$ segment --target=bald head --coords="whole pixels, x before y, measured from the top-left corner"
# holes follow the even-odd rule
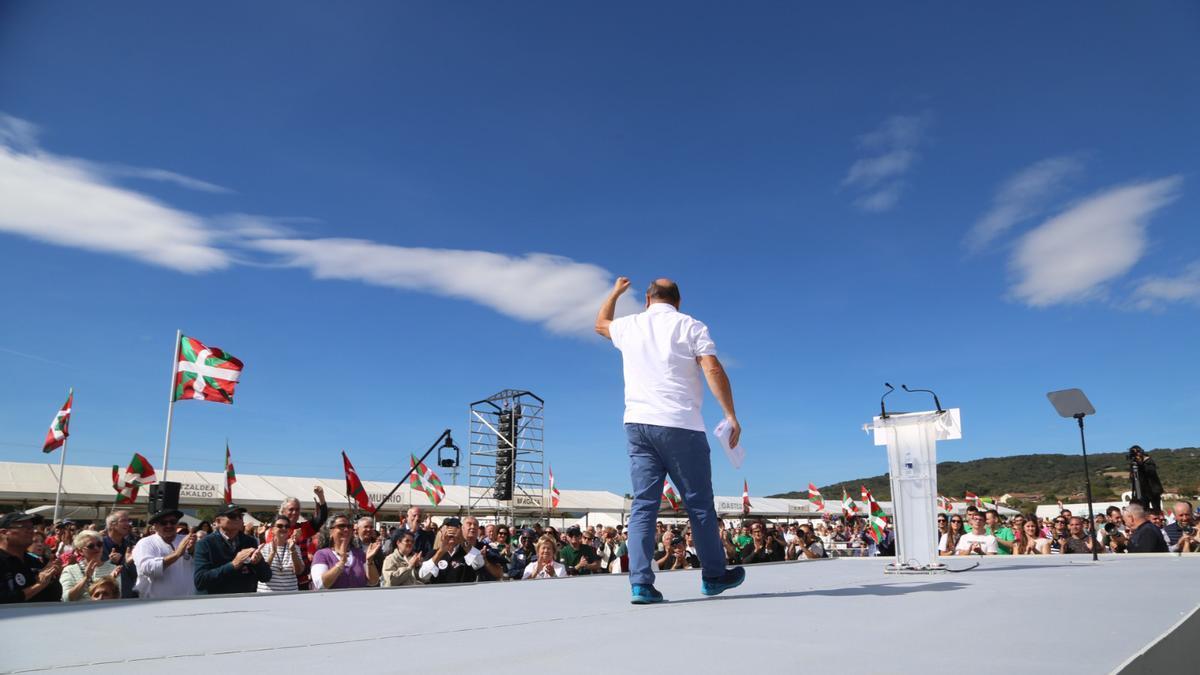
[[[678,309],[680,305],[680,294],[679,289],[676,283],[670,279],[664,278],[660,278],[653,281],[646,291],[646,302],[647,306],[656,303],[665,303],[670,304]]]

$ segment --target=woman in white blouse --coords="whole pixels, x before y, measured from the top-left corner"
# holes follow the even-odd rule
[[[557,541],[549,535],[543,535],[538,541],[536,547],[536,560],[526,566],[522,579],[538,579],[564,577],[568,574],[564,565],[556,560],[558,549]]]

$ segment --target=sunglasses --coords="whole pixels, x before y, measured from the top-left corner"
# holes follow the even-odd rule
[[[348,529],[352,526],[346,523],[340,523],[342,524],[333,525],[332,524],[331,529]]]
[[[92,542],[92,543],[85,545],[83,548],[91,550],[103,548],[101,544],[96,542]]]
[[[178,520],[160,520],[157,525],[164,527],[173,527],[178,524]]]
[[[955,518],[950,521],[952,523],[957,523],[961,524],[963,521],[963,520],[959,518]]]

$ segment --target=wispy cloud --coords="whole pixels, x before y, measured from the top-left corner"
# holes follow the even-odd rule
[[[117,178],[135,178],[170,183],[187,189],[217,194],[226,194],[234,192],[228,188],[181,174],[163,169],[138,167],[121,164],[105,163],[91,163],[90,168],[96,173]]]
[[[316,222],[306,218],[280,218],[238,213],[205,217],[173,207],[136,190],[112,184],[116,174],[167,181],[214,194],[227,189],[167,171],[96,163],[86,159],[53,155],[38,147],[36,125],[0,113],[0,231],[57,245],[119,255],[186,273],[214,272],[267,253],[264,266],[304,267],[317,279],[342,279],[469,300],[519,320],[540,324],[556,334],[589,334],[598,307],[616,276],[598,266],[540,252],[515,257],[486,251],[410,248],[354,239],[310,239],[297,234],[294,226]],[[619,315],[637,311],[637,302],[627,294],[618,306]]]
[[[0,121],[0,222],[0,230],[54,244],[128,256],[148,263],[186,272],[200,272],[224,268],[230,263],[227,254],[213,245],[213,239],[201,217],[168,206],[144,194],[111,184],[105,176],[89,169],[85,163],[43,152],[36,144],[36,128],[30,123],[5,115]]]
[[[1027,233],[1019,241],[1009,265],[1017,280],[1011,291],[1014,297],[1032,306],[1039,307],[1090,299],[1103,294],[1104,284],[1126,273],[1143,256],[1146,246],[1146,223],[1151,215],[1177,198],[1181,177],[1173,176],[1157,180],[1112,188],[1086,199]]]
[[[1200,262],[1196,262],[1187,267],[1183,273],[1175,276],[1153,276],[1144,278],[1139,281],[1132,295],[1133,305],[1139,309],[1158,309],[1169,303],[1186,302],[1200,304]]]
[[[877,129],[860,137],[858,143],[861,150],[869,155],[854,161],[842,182],[842,187],[856,190],[859,194],[854,203],[862,210],[875,213],[889,210],[897,204],[904,185],[902,178],[907,174],[919,157],[917,150],[931,122],[930,114],[911,116],[894,116],[888,119]]]
[[[1045,213],[1049,200],[1059,192],[1067,181],[1077,175],[1082,170],[1082,164],[1077,158],[1070,156],[1060,156],[1042,160],[1021,170],[1004,183],[996,192],[991,209],[974,224],[965,238],[965,245],[970,252],[978,252],[1015,225]]]
[[[265,239],[251,243],[254,248],[281,256],[288,265],[308,269],[316,279],[347,280],[470,300],[522,321],[539,323],[555,333],[586,333],[591,330],[597,309],[616,277],[600,267],[558,256],[535,253],[517,257],[482,251],[402,247],[355,239]],[[635,301],[627,294],[619,308],[619,315],[636,311]]]

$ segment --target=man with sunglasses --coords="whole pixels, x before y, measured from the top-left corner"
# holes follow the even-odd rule
[[[43,567],[34,566],[34,558],[26,554],[33,541],[35,525],[41,522],[41,516],[17,511],[0,516],[0,604],[32,602],[59,602],[63,593],[59,578],[62,568],[61,562],[53,558]]]
[[[517,580],[522,579],[526,567],[537,559],[536,550],[534,546],[536,539],[536,534],[534,530],[527,528],[520,531],[518,539],[518,546],[513,550],[508,571],[508,579]]]
[[[249,593],[257,592],[258,582],[269,582],[272,575],[271,566],[267,564],[259,550],[257,540],[244,532],[244,516],[246,509],[230,504],[216,515],[214,535],[204,537],[195,545],[194,581],[196,592],[201,595],[212,594]]]
[[[197,534],[179,535],[176,528],[183,512],[173,509],[165,509],[151,515],[149,523],[154,533],[139,540],[132,553],[138,575],[136,585],[139,598],[169,598],[195,595],[193,573],[193,552]]]

